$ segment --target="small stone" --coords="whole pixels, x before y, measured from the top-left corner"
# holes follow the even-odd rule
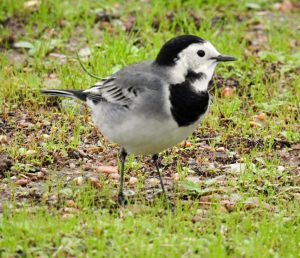
[[[0,135],[0,144],[4,144],[8,143],[8,137],[5,135]]]
[[[89,47],[85,47],[85,48],[80,49],[78,53],[78,55],[82,58],[87,57],[91,55],[91,49],[90,51]]]
[[[119,180],[120,179],[120,175],[117,173],[112,173],[111,175],[110,173],[110,178],[114,180]]]
[[[184,141],[179,144],[180,146],[180,147],[184,148],[188,148],[192,146],[192,143],[191,142],[186,140],[187,141]]]
[[[252,209],[259,207],[259,199],[256,197],[252,197],[248,198],[244,203],[243,202],[245,209],[249,210]]]
[[[66,203],[67,207],[73,208],[77,208],[77,204],[72,200],[67,200]]]
[[[233,88],[229,87],[225,87],[222,91],[221,95],[226,98],[232,97],[234,92]]]
[[[200,183],[200,181],[199,177],[193,176],[187,176],[186,179],[187,181],[192,182],[198,184]]]
[[[236,203],[233,201],[227,200],[223,200],[219,202],[221,203],[220,204],[224,205],[225,208],[229,211],[233,211],[235,207]]]
[[[282,172],[286,169],[285,168],[284,166],[278,166],[277,170],[279,171],[277,172]]]
[[[39,7],[39,6],[41,2],[37,0],[29,0],[31,1],[26,1],[23,5],[24,8],[27,9],[31,9],[29,10],[36,9]]]
[[[89,180],[92,186],[96,188],[96,189],[100,189],[101,187],[101,185],[99,179],[95,177],[90,177]]]
[[[70,163],[69,166],[71,169],[75,169],[76,167],[77,166],[73,163]]]
[[[84,178],[80,176],[80,177],[73,178],[75,179],[73,181],[77,184],[75,185],[81,186],[83,184],[84,180]]]
[[[74,214],[70,213],[66,213],[62,214],[61,218],[64,219],[69,219],[74,217]]]
[[[65,212],[70,213],[72,214],[80,212],[79,211],[79,209],[71,207],[66,207],[62,210]]]
[[[41,168],[41,171],[46,174],[48,171],[48,169],[46,168]]]
[[[201,216],[197,215],[196,215],[192,217],[191,220],[192,223],[195,223],[201,220]]]
[[[99,166],[98,168],[97,166],[96,172],[99,173],[109,174],[118,173],[118,167],[116,166]]]
[[[223,213],[227,213],[228,210],[223,206],[220,206],[219,209],[220,212]]]
[[[130,185],[135,185],[138,181],[139,180],[135,177],[130,177],[129,182]]]
[[[26,179],[22,179],[24,178],[17,180],[16,183],[17,186],[22,186],[23,187],[27,185],[29,181]]]
[[[180,180],[180,176],[179,173],[175,173],[173,176],[173,180],[175,181],[179,181]]]
[[[262,124],[259,123],[255,121],[250,121],[249,123],[250,127],[262,127]]]
[[[257,119],[262,122],[265,121],[265,120],[267,116],[265,113],[261,113],[255,117],[257,118]]]
[[[0,174],[4,172],[5,171],[9,170],[12,167],[13,163],[12,165],[12,160],[5,158],[1,157],[0,160]]]
[[[223,147],[219,147],[215,149],[217,150],[215,151],[220,152],[225,152],[225,148]]]
[[[34,150],[27,150],[26,153],[27,156],[32,156],[36,154],[36,151]]]
[[[154,187],[159,184],[159,180],[155,178],[150,178],[149,181],[150,186],[153,187]]]
[[[213,151],[213,148],[211,146],[207,145],[203,145],[202,148],[205,150],[209,151]]]
[[[36,173],[37,178],[40,179],[44,177],[44,173],[40,171]]]
[[[300,204],[300,193],[294,193],[293,195],[295,200]]]
[[[199,208],[198,210],[197,208],[196,214],[199,216],[204,217],[206,215],[207,211],[204,209]]]
[[[201,196],[199,199],[200,203],[209,203],[211,200],[209,196]]]

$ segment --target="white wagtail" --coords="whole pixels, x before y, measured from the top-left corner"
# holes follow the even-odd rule
[[[162,191],[172,211],[174,207],[167,196],[158,164],[158,153],[186,139],[197,127],[202,116],[207,112],[209,104],[209,95],[207,89],[217,63],[224,61],[235,61],[233,57],[221,55],[210,42],[193,35],[182,35],[171,39],[163,45],[154,61],[144,61],[129,65],[112,75],[98,82],[87,90],[42,90],[43,94],[54,96],[72,97],[85,101],[92,112],[92,119],[98,128],[107,139],[121,146],[120,155],[121,168],[120,187],[118,198],[120,204],[124,204],[123,186],[124,176],[124,163],[128,153],[139,155],[152,155],[153,160],[159,176]]]

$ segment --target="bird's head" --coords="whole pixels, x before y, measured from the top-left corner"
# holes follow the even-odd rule
[[[202,73],[206,75],[209,79],[212,75],[217,63],[227,61],[232,61],[236,60],[234,57],[226,56],[219,53],[211,43],[199,37],[192,35],[182,35],[171,39],[164,44],[161,49],[155,61],[155,63],[161,66],[170,67],[173,71],[175,75],[176,73],[178,77],[186,75],[190,71],[197,73]]]

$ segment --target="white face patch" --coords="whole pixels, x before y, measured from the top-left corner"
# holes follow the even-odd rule
[[[179,53],[175,66],[170,68],[170,82],[174,84],[181,83],[185,81],[185,77],[188,71],[192,71],[196,73],[202,73],[206,75],[206,78],[203,80],[195,82],[194,86],[197,90],[202,91],[207,89],[207,85],[211,78],[213,74],[215,68],[217,64],[217,62],[211,58],[221,55],[214,47],[210,42],[206,42],[204,43],[195,43],[190,45]],[[201,51],[200,56],[197,52]]]

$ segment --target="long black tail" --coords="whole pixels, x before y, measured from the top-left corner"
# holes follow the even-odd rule
[[[41,92],[43,95],[56,96],[60,96],[65,97],[76,98],[86,102],[87,96],[82,90],[41,90]]]

